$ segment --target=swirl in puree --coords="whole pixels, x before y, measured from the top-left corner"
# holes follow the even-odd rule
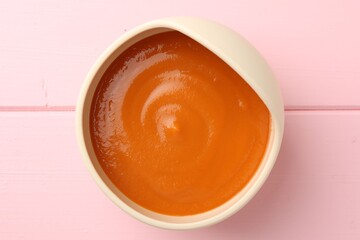
[[[119,56],[104,73],[96,89],[91,107],[90,126],[92,143],[99,162],[105,173],[117,188],[130,199],[144,208],[163,214],[180,216],[198,214],[218,207],[241,191],[255,173],[261,162],[267,147],[270,128],[270,114],[266,106],[255,92],[236,72],[213,53],[192,39],[176,31],[171,31],[150,36],[132,45]]]

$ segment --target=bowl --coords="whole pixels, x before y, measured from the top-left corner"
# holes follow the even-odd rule
[[[265,60],[250,43],[236,32],[220,24],[207,20],[189,17],[173,17],[149,22],[130,30],[113,43],[99,58],[88,73],[79,96],[76,111],[76,126],[78,145],[85,164],[88,170],[97,184],[102,190],[116,205],[135,218],[146,223],[160,228],[181,230],[198,228],[208,226],[219,222],[234,214],[248,203],[259,190],[267,178],[276,160],[281,144],[284,125],[284,106],[279,86],[274,75]],[[214,53],[238,73],[260,97],[269,110],[271,118],[271,126],[267,150],[258,169],[248,184],[237,194],[228,201],[216,208],[206,212],[189,216],[173,216],[156,213],[140,206],[132,201],[116,188],[103,171],[96,157],[91,141],[89,126],[89,117],[91,105],[95,90],[104,72],[119,54],[138,41],[152,35],[168,31],[178,31],[198,42]]]

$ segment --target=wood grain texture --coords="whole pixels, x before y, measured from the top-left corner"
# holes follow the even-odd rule
[[[0,1],[0,106],[74,106],[80,87],[87,72],[99,54],[112,42],[130,28],[149,20],[175,15],[193,15],[216,20],[232,28],[249,39],[268,61],[280,81],[287,108],[292,109],[317,108],[360,108],[360,70],[358,66],[360,61],[360,34],[357,30],[360,19],[358,12],[360,7],[359,2],[354,0],[302,1],[244,1],[224,0],[220,3],[213,1],[194,1],[186,0],[179,2],[161,0],[143,1],[120,1],[80,0],[76,1],[70,0],[54,1],[34,0],[30,1]]]
[[[280,240],[299,239],[359,239],[360,233],[360,123],[360,111],[340,111],[302,112],[296,111],[286,113],[286,125],[283,146],[274,169],[265,185],[254,199],[242,210],[224,222],[208,228],[186,232],[176,232],[162,230],[148,226],[135,220],[121,211],[100,191],[83,166],[77,148],[74,135],[74,112],[1,112],[0,139],[1,150],[0,155],[0,239],[143,239],[275,239]]]

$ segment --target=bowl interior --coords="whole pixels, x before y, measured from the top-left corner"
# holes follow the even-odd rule
[[[89,126],[89,117],[93,96],[96,88],[103,74],[112,62],[124,51],[133,44],[142,39],[155,34],[168,31],[174,31],[174,29],[162,27],[158,27],[138,32],[119,40],[112,48],[108,49],[104,55],[99,60],[88,76],[88,85],[83,91],[83,97],[80,104],[81,126],[80,133],[84,146],[83,152],[86,152],[85,162],[90,172],[91,172],[97,183],[113,202],[119,206],[124,210],[138,219],[148,223],[162,227],[171,228],[176,228],[181,225],[184,228],[195,228],[198,226],[202,226],[204,222],[211,223],[215,223],[230,215],[247,203],[256,192],[252,190],[254,185],[259,183],[257,183],[263,172],[269,162],[270,151],[273,147],[274,143],[274,136],[277,134],[273,116],[271,112],[271,127],[267,149],[263,160],[255,174],[245,188],[231,199],[222,205],[212,210],[200,214],[188,216],[170,216],[157,213],[146,209],[133,202],[114,186],[101,167],[94,152],[91,140]],[[200,42],[201,45],[207,46]],[[187,35],[192,38],[188,33]]]

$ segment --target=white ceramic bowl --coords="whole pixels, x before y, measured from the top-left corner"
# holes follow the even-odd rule
[[[282,140],[284,123],[284,108],[279,86],[271,70],[266,62],[251,44],[237,33],[222,25],[206,20],[187,17],[177,17],[153,21],[142,25],[126,33],[117,40],[104,52],[91,69],[83,85],[77,105],[76,112],[76,123],[78,144],[86,166],[98,185],[113,202],[126,212],[141,221],[158,227],[170,229],[192,229],[212,225],[229,217],[240,209],[256,194],[267,178],[276,160]],[[244,189],[227,202],[213,210],[192,216],[169,216],[150,211],[134,203],[118,190],[107,177],[99,164],[94,152],[91,141],[89,127],[89,116],[91,103],[95,89],[104,72],[117,56],[134,43],[142,39],[157,33],[174,30],[178,31],[192,38],[213,52],[235,70],[254,90],[265,103],[271,114],[271,131],[270,138],[266,153],[262,162],[256,173]]]

